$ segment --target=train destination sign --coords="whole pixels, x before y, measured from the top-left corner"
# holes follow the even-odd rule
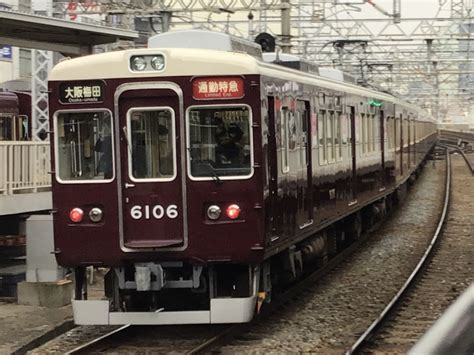
[[[90,81],[86,82],[75,82],[65,83],[60,85],[60,102],[65,104],[82,103],[97,103],[103,101],[104,89],[104,83],[101,81]]]
[[[209,99],[231,99],[242,98],[244,95],[244,86],[243,79],[238,77],[217,77],[213,78],[198,78],[194,80],[192,84],[193,88],[193,98],[198,100]]]

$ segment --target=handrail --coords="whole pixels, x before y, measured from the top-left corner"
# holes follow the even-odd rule
[[[37,192],[40,190],[47,190],[51,187],[50,166],[50,147],[48,142],[16,141],[0,141],[0,196]]]
[[[471,285],[447,310],[442,316],[422,337],[408,353],[409,355],[422,354],[466,354],[471,353],[474,348],[474,340],[472,336],[472,331],[474,328],[474,284]]]

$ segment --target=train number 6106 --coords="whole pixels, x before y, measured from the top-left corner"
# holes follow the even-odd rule
[[[177,205],[172,204],[165,208],[164,206],[160,205],[151,206],[147,205],[143,206],[136,205],[131,208],[130,213],[131,217],[136,220],[142,219],[143,217],[147,220],[151,218],[157,219],[161,219],[165,216],[171,219],[174,219],[178,217]]]

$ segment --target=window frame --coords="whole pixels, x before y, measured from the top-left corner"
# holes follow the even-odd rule
[[[281,170],[284,175],[290,171],[289,160],[289,156],[290,148],[289,149],[290,131],[289,126],[290,120],[290,110],[286,107],[282,107],[280,111],[280,139],[282,151],[281,158]],[[284,135],[284,140],[282,139]]]
[[[326,138],[327,134],[326,129],[327,122],[326,121],[326,116],[328,111],[325,109],[319,109],[317,121],[318,123],[317,131],[318,135],[318,147],[319,163],[320,167],[328,164]],[[319,128],[321,124],[322,129]],[[322,138],[322,143],[320,142]]]
[[[343,160],[343,148],[342,150],[343,145],[342,138],[343,140],[342,133],[342,118],[343,114],[342,110],[336,110],[334,115],[335,119],[336,139],[337,137],[338,142],[336,145],[336,162],[339,162]]]
[[[172,130],[172,137],[176,137],[176,117],[175,112],[173,108],[169,106],[146,106],[144,107],[134,107],[127,110],[126,116],[127,138],[127,142],[124,144],[132,144],[131,119],[132,114],[137,111],[142,112],[152,111],[167,110],[171,112],[171,118],[172,122],[171,126]],[[174,181],[177,176],[177,162],[176,139],[172,139],[173,155],[173,176],[164,178],[137,178],[133,176],[132,171],[133,173],[132,155],[127,148],[127,162],[128,176],[130,180],[137,183],[158,182],[167,182]]]
[[[191,158],[190,154],[191,150],[189,116],[190,111],[197,108],[241,108],[243,107],[247,109],[249,113],[249,129],[250,163],[250,173],[247,175],[235,175],[219,176],[219,180],[225,181],[228,180],[247,180],[252,178],[254,174],[254,150],[253,127],[253,113],[250,105],[242,103],[237,103],[235,104],[217,104],[191,105],[186,108],[185,116],[184,119],[186,139],[186,161],[187,177],[192,181],[214,181],[215,177],[211,176],[207,177],[194,177],[191,173]]]
[[[116,161],[115,163],[116,156],[115,137],[116,133],[115,128],[115,123],[113,114],[111,110],[106,108],[88,108],[86,109],[73,109],[57,110],[53,115],[54,141],[54,148],[55,178],[58,183],[67,185],[70,184],[105,184],[112,183],[116,178]],[[60,114],[77,113],[84,113],[86,112],[108,112],[110,116],[111,124],[110,128],[111,130],[111,139],[112,161],[112,171],[113,173],[111,179],[105,179],[97,180],[99,179],[76,180],[64,180],[60,178],[59,173],[59,158],[58,125],[58,119]]]

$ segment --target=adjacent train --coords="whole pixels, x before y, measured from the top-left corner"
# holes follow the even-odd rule
[[[29,140],[31,136],[31,127],[30,123],[31,111],[31,97],[29,93],[23,92],[18,92],[0,91],[0,141],[10,141]]]
[[[224,34],[201,31],[184,31],[150,37],[149,48],[106,53],[60,62],[49,76],[53,191],[55,254],[60,265],[74,268],[76,288],[73,303],[75,321],[79,324],[172,324],[248,322],[262,302],[269,302],[272,294],[300,276],[310,264],[323,263],[383,216],[405,192],[407,183],[416,175],[436,140],[437,125],[424,111],[393,96],[344,82],[322,77],[307,63],[291,56],[262,56],[258,46]],[[85,266],[109,267],[105,280],[105,300],[86,300]]]

